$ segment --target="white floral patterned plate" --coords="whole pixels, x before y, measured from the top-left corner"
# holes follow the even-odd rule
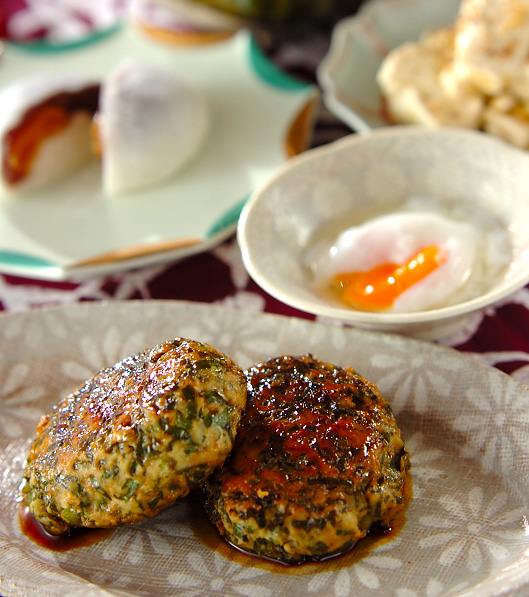
[[[401,337],[319,324],[305,320],[230,310],[221,306],[159,301],[94,303],[0,315],[0,379],[0,592],[4,597],[65,596],[244,595],[262,597],[376,595],[416,596],[513,594],[529,581],[529,389],[503,374],[453,350]],[[188,500],[135,527],[120,529],[100,543],[63,553],[48,551],[31,542],[20,530],[16,503],[23,462],[40,416],[93,372],[143,348],[175,336],[185,336],[206,341],[227,352],[243,366],[271,356],[312,352],[315,356],[354,368],[377,383],[390,402],[406,437],[413,464],[414,498],[407,512],[407,522],[396,537],[359,557],[347,556],[316,565],[289,568],[249,558],[227,547],[205,520],[202,509]]]
[[[386,112],[376,80],[376,74],[384,58],[390,50],[408,41],[415,41],[427,29],[451,25],[456,18],[460,0],[370,0],[353,16],[342,19],[334,28],[329,51],[318,67],[317,78],[323,92],[323,100],[331,112],[354,130],[361,133],[392,124]]]

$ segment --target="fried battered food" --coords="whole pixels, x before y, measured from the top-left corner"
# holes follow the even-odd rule
[[[396,48],[387,55],[377,74],[377,81],[385,98],[388,111],[396,122],[418,124],[434,127],[440,125],[479,128],[484,106],[484,98],[469,85],[454,84],[449,71],[453,58],[454,33],[449,27],[434,31],[429,31],[416,43],[410,42]]]
[[[131,524],[156,514],[186,494],[223,462],[231,450],[239,421],[246,402],[246,381],[243,370],[228,357],[207,344],[178,338],[121,361],[112,367],[101,370],[41,420],[25,466],[25,477],[22,490],[30,511],[51,535],[66,533],[73,527],[111,527],[121,524]]]
[[[529,70],[527,66],[529,59],[529,0],[462,0],[457,18],[452,26],[432,31],[425,31],[417,42],[410,42],[394,48],[385,58],[377,74],[377,80],[390,114],[396,122],[422,124],[433,127],[450,125],[481,129],[521,148],[529,148]]]
[[[454,43],[454,65],[458,79],[472,84],[485,95],[496,97],[507,95],[523,100],[529,100],[529,73],[527,69],[527,61],[529,57],[529,0],[464,0],[460,6],[457,19],[454,25],[455,36]]]
[[[345,369],[315,359],[309,355],[298,358],[286,355],[255,366],[248,371],[248,402],[232,453],[224,466],[206,480],[208,515],[224,537],[235,546],[247,552],[293,564],[309,560],[320,560],[345,551],[375,526],[387,528],[404,505],[404,492],[410,466],[402,435],[389,406],[376,387],[349,368]]]

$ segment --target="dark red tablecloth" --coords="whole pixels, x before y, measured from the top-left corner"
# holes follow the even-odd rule
[[[180,299],[220,303],[242,309],[275,313],[309,318],[313,317],[289,307],[269,296],[250,279],[243,266],[238,245],[234,236],[210,251],[172,263],[86,279],[80,282],[44,282],[0,274],[0,308],[8,311],[89,300],[133,299]],[[525,287],[501,303],[476,315],[461,332],[448,339],[446,343],[510,374],[525,383],[529,383],[529,290]],[[131,9],[125,0],[101,0],[88,3],[80,0],[77,4],[71,0],[0,0],[0,35],[18,40],[46,36],[59,38],[79,34],[93,27],[105,27]],[[261,26],[257,38],[264,51],[284,70],[310,82],[316,82],[315,70],[328,48],[332,26],[341,15],[322,23],[297,23],[287,26]],[[321,106],[318,114],[312,144],[322,145],[352,132]],[[140,9],[154,14],[157,19],[163,18],[163,11],[155,11],[145,3]],[[136,11],[140,5],[134,2]]]

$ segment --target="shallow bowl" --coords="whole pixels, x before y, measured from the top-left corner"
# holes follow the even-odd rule
[[[365,135],[351,135],[329,145],[310,150],[290,160],[253,193],[242,212],[238,227],[238,237],[245,266],[253,279],[267,292],[281,301],[305,312],[371,329],[400,333],[428,339],[439,339],[453,333],[463,325],[469,315],[495,303],[529,283],[529,155],[485,133],[451,128],[432,130],[414,126],[396,126],[378,129]],[[318,246],[330,245],[339,231],[373,217],[399,210],[411,197],[425,198],[425,210],[429,209],[427,200],[433,198],[440,205],[455,206],[490,216],[506,233],[510,246],[509,262],[496,277],[487,281],[487,289],[479,295],[450,306],[408,313],[370,312],[355,310],[323,294],[316,287],[310,267],[310,256]]]
[[[369,0],[355,15],[346,17],[337,23],[333,30],[329,50],[317,69],[317,78],[322,91],[323,101],[331,112],[356,132],[364,132],[394,123],[385,110],[385,104],[376,80],[378,70],[389,51],[406,42],[418,40],[422,33],[428,30],[451,25],[457,17],[460,0]]]

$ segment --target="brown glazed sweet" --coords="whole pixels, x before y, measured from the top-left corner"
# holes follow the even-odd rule
[[[99,85],[90,85],[75,91],[65,91],[56,93],[39,102],[27,110],[17,124],[7,131],[2,141],[3,147],[2,175],[7,184],[14,185],[24,180],[29,174],[31,167],[43,141],[47,138],[65,129],[74,114],[84,113],[91,119],[96,112],[98,106],[99,90]]]

